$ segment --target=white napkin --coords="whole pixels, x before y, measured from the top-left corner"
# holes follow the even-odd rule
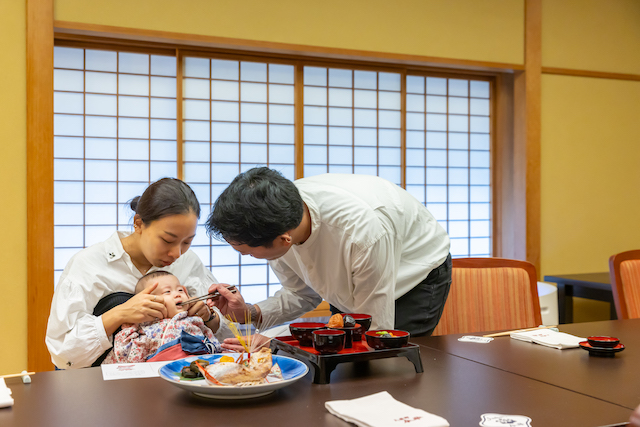
[[[395,400],[388,392],[384,391],[352,400],[325,401],[325,406],[329,412],[349,422],[361,427],[385,427],[396,426],[425,427],[449,427],[448,421],[441,417],[410,406]]]
[[[529,342],[533,342],[542,345],[558,349],[579,348],[579,343],[586,340],[585,338],[579,337],[569,334],[552,330],[553,329],[538,329],[540,330],[535,330],[523,332],[515,332],[510,334],[511,338]]]
[[[283,324],[285,325],[278,325],[264,331],[259,331],[259,335],[260,334],[269,338],[274,338],[279,336],[283,336],[290,335],[289,329],[289,325],[287,324]]]

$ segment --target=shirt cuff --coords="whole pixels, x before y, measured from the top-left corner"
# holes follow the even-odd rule
[[[102,320],[102,316],[97,316],[99,317],[95,317],[95,329],[97,333],[97,336],[100,346],[105,350],[112,346],[113,336],[107,336]]]

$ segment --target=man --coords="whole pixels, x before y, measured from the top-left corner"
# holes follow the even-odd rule
[[[223,314],[231,314],[242,320],[247,309],[253,322],[263,319],[271,325],[292,320],[313,309],[324,299],[330,303],[334,311],[372,314],[372,329],[399,329],[408,331],[414,336],[431,334],[441,316],[451,282],[451,263],[449,236],[426,208],[403,189],[381,178],[361,175],[329,174],[289,181],[276,171],[263,167],[252,169],[237,176],[216,202],[206,225],[209,233],[228,242],[239,253],[267,260],[283,286],[274,296],[255,305],[246,304],[238,293],[232,294],[221,286],[213,285],[210,290],[218,289],[223,297],[215,303]]]

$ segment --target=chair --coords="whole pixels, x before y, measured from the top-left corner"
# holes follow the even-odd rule
[[[539,326],[542,322],[539,299],[537,291],[537,276],[534,264],[525,261],[497,258],[453,258],[452,273],[452,282],[448,298],[438,325],[435,329],[433,335],[440,335],[526,328]]]
[[[612,291],[618,319],[623,319],[640,318],[640,250],[632,250],[612,255],[609,260],[609,266]]]

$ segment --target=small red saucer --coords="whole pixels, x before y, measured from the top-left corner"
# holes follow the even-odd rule
[[[626,347],[622,344],[619,344],[614,347],[598,347],[592,346],[588,341],[584,341],[579,343],[580,347],[585,350],[589,351],[590,356],[612,357],[618,352],[622,351]]]

